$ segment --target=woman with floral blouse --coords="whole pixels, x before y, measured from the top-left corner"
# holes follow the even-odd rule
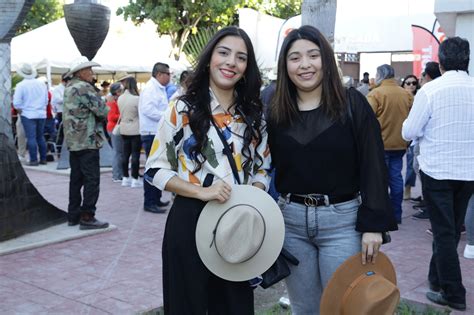
[[[158,130],[146,166],[146,175],[157,187],[177,194],[167,220],[162,250],[164,306],[165,314],[254,314],[252,289],[248,282],[231,282],[213,275],[203,264],[196,249],[195,238],[196,224],[200,213],[207,201],[226,202],[232,193],[232,185],[236,184],[230,163],[223,151],[224,146],[216,131],[218,127],[232,150],[240,182],[266,189],[268,185],[268,178],[265,170],[269,168],[270,159],[267,147],[267,136],[262,118],[262,105],[259,99],[261,80],[251,41],[244,31],[236,27],[227,27],[217,32],[202,52],[186,93],[178,99],[177,103],[167,111],[158,126]]]

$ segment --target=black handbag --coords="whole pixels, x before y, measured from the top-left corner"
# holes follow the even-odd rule
[[[284,248],[282,248],[281,252],[277,259],[271,267],[265,272],[262,275],[263,280],[260,284],[261,287],[265,289],[273,285],[287,277],[291,274],[289,267],[289,263],[290,264],[297,266],[299,263],[298,259],[295,257]]]

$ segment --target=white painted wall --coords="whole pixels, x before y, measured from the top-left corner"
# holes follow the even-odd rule
[[[434,12],[438,19],[443,29],[448,37],[458,36],[467,39],[470,44],[470,57],[469,72],[471,76],[474,76],[474,0],[435,0],[435,10]]]
[[[470,13],[461,14],[457,15],[456,24],[456,35],[468,40],[470,44],[470,57],[469,72],[471,76],[474,76],[474,11]]]

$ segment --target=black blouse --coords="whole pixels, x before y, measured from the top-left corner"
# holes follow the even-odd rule
[[[352,118],[348,115],[343,119],[333,121],[319,108],[308,111],[300,111],[299,121],[287,127],[269,125],[269,141],[273,164],[276,170],[276,188],[278,192],[302,194],[316,193],[330,195],[342,195],[355,193],[360,191],[363,204],[359,207],[356,230],[362,232],[380,232],[397,230],[397,223],[390,202],[388,194],[388,179],[384,156],[384,152],[379,123],[365,97],[355,89],[349,89],[347,95],[351,102]]]

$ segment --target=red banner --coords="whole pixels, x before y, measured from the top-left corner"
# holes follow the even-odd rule
[[[438,56],[439,42],[433,33],[426,29],[420,26],[416,25],[412,25],[413,39],[413,54],[414,58],[413,63],[413,74],[420,78],[423,70],[427,62],[434,61],[438,62]]]

